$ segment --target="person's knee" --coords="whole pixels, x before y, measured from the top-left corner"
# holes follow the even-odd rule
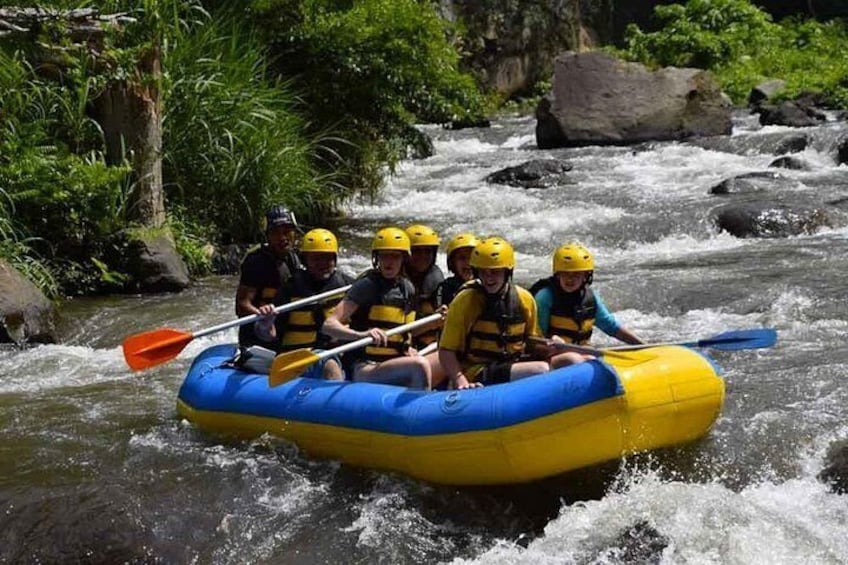
[[[322,373],[323,378],[327,380],[343,380],[344,374],[340,365],[335,359],[329,359],[324,365]]]
[[[431,385],[432,375],[431,366],[427,359],[423,357],[415,357],[415,368],[414,372],[417,376],[414,388],[429,389]]]
[[[573,352],[566,352],[555,356],[551,360],[551,368],[558,368],[583,362],[585,359],[579,353]]]

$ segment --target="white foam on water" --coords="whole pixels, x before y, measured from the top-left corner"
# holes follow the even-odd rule
[[[410,551],[424,555],[445,551],[454,551],[453,542],[444,535],[444,526],[436,524],[425,518],[409,499],[412,482],[389,475],[379,475],[370,493],[360,494],[360,501],[357,505],[358,516],[343,532],[358,532],[357,545],[378,551],[389,562],[396,562]],[[415,485],[419,488],[429,488],[424,485]]]
[[[531,134],[519,135],[512,136],[503,143],[501,144],[501,148],[506,149],[518,149],[530,145],[534,145],[536,141],[535,133]]]
[[[429,159],[439,160],[460,161],[465,157],[475,157],[482,153],[487,153],[496,151],[499,149],[498,145],[485,142],[477,138],[465,138],[459,139],[451,138],[434,140],[435,155]]]
[[[848,538],[844,534],[848,519],[848,508],[843,497],[829,493],[823,485],[811,479],[795,479],[780,483],[761,482],[736,493],[719,483],[693,484],[661,480],[655,473],[649,472],[635,477],[618,492],[609,493],[601,500],[577,503],[563,507],[559,516],[547,525],[543,536],[531,542],[526,549],[506,542],[501,542],[477,558],[469,560],[457,559],[454,563],[504,563],[541,565],[551,563],[622,563],[628,547],[639,546],[638,529],[634,538],[633,527],[639,525],[654,532],[655,538],[641,541],[655,548],[649,559],[665,564],[781,563],[842,563],[848,552]]]

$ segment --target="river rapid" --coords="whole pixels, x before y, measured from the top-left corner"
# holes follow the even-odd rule
[[[707,193],[710,187],[735,174],[766,170],[779,140],[800,130],[776,127],[759,128],[750,117],[738,116],[732,136],[705,144],[653,143],[638,146],[537,151],[532,117],[501,118],[490,128],[454,132],[429,127],[437,154],[426,160],[402,163],[378,201],[351,204],[349,221],[335,227],[343,246],[341,266],[354,273],[368,266],[367,244],[376,226],[421,222],[435,227],[446,239],[462,230],[507,237],[517,249],[516,280],[525,284],[549,273],[551,249],[565,240],[582,240],[596,255],[595,287],[619,319],[647,341],[695,340],[736,328],[774,327],[779,343],[770,349],[712,353],[723,369],[728,392],[722,414],[709,434],[695,444],[632,457],[532,484],[497,488],[456,488],[426,484],[400,476],[307,459],[292,446],[270,437],[234,443],[205,435],[175,416],[176,393],[194,355],[212,344],[235,340],[235,330],[195,340],[172,362],[136,375],[126,369],[118,346],[125,335],[162,326],[195,331],[232,318],[235,277],[212,277],[179,295],[77,299],[62,307],[64,344],[0,351],[0,562],[327,563],[345,562],[576,563],[848,563],[848,497],[830,493],[817,479],[830,443],[848,437],[848,312],[844,274],[848,269],[848,221],[838,209],[831,210],[834,227],[809,235],[778,239],[739,239],[717,231],[708,213],[724,201]],[[812,171],[780,171],[795,182],[792,196],[812,203],[848,197],[848,168],[834,165],[835,142],[848,130],[842,123],[804,130],[814,142],[799,156],[812,165]],[[482,180],[490,172],[534,158],[561,158],[575,165],[566,182],[545,190],[489,185]],[[612,343],[600,335],[595,344]]]

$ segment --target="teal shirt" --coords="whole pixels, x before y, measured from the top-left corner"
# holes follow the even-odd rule
[[[613,338],[620,328],[620,324],[610,311],[599,295],[595,290],[591,289],[596,303],[596,312],[594,326]],[[537,304],[538,318],[539,326],[543,334],[547,336],[549,327],[552,303],[553,303],[553,294],[550,288],[546,287],[538,291],[534,298]]]

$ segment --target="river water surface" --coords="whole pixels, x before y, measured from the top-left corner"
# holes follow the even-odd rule
[[[724,201],[707,193],[710,187],[731,175],[765,170],[780,139],[797,132],[786,128],[758,128],[750,118],[738,117],[733,136],[700,144],[656,143],[624,148],[534,150],[534,119],[519,117],[496,120],[492,128],[451,132],[429,127],[437,153],[427,160],[402,163],[379,201],[351,205],[349,222],[336,228],[343,246],[342,267],[355,272],[367,266],[369,234],[384,224],[428,223],[448,238],[459,231],[505,236],[517,247],[517,281],[527,283],[548,274],[551,249],[565,240],[579,239],[596,254],[595,285],[619,319],[648,341],[695,340],[733,329],[773,326],[780,335],[776,348],[713,353],[725,372],[727,395],[723,412],[711,432],[696,444],[633,457],[532,484],[499,488],[456,488],[431,485],[398,476],[307,459],[292,446],[271,438],[236,444],[205,435],[175,416],[176,393],[193,356],[211,344],[235,340],[234,330],[194,341],[176,360],[135,376],[126,369],[118,346],[125,335],[162,326],[194,331],[232,318],[235,277],[210,277],[181,295],[74,300],[63,307],[63,344],[0,352],[0,562],[329,563],[345,562],[588,563],[848,563],[848,497],[830,493],[816,478],[831,442],[848,437],[848,305],[844,273],[848,270],[848,222],[839,208],[829,208],[834,226],[812,235],[777,239],[738,239],[716,230],[708,213]],[[834,165],[835,142],[847,131],[841,123],[805,130],[814,142],[799,156],[812,165],[812,171],[781,171],[795,183],[781,199],[817,203],[848,197],[848,169]],[[575,165],[566,182],[545,191],[484,184],[486,174],[533,158],[561,157]]]

